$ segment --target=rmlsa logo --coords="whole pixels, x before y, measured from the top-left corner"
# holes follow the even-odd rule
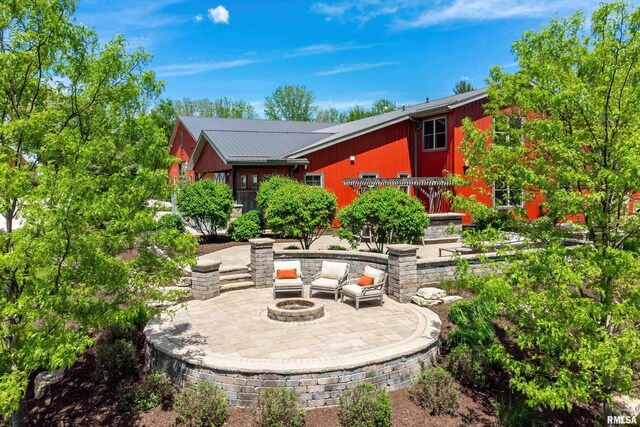
[[[607,416],[607,424],[610,425],[633,425],[637,423],[637,417],[635,416],[621,415],[616,415],[614,416]]]

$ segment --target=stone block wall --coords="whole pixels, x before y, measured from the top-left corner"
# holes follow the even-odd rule
[[[258,239],[250,239],[249,241],[251,245],[250,254],[252,280],[257,288],[273,287],[273,268],[274,254],[273,245],[275,240],[267,238],[260,238]]]
[[[191,281],[192,295],[194,299],[203,300],[209,299],[220,295],[220,285],[219,280],[220,276],[219,269],[221,263],[218,261],[207,261],[205,262],[198,262],[192,269]]]
[[[442,213],[438,214],[429,214],[430,222],[425,233],[425,238],[434,241],[455,241],[460,239],[462,232],[462,222],[463,214],[455,213]],[[453,235],[451,232],[453,228]]]
[[[441,260],[427,259],[429,260],[418,260],[416,265],[417,269],[418,283],[418,289],[422,287],[438,285],[444,282],[455,280],[456,264],[454,259],[448,257]],[[460,256],[460,259],[466,260],[469,264],[469,271],[480,276],[499,271],[504,262],[504,258],[494,254],[485,254],[486,262],[481,262],[477,254]]]
[[[417,290],[417,247],[409,245],[399,244],[401,245],[388,245],[388,273],[387,294],[396,301],[403,303],[408,303]]]

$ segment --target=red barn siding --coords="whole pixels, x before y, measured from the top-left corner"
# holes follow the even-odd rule
[[[306,169],[306,173],[324,173],[324,186],[336,194],[339,207],[350,204],[357,195],[350,187],[344,185],[343,178],[358,178],[361,173],[378,173],[379,178],[396,178],[398,173],[412,173],[411,162],[412,157],[409,142],[410,133],[413,126],[409,120],[357,137],[309,154],[305,156],[310,162]],[[355,162],[350,162],[350,156],[355,156]]]
[[[198,176],[203,176],[210,173],[217,172],[226,171],[231,169],[217,153],[207,141],[204,146],[196,163],[193,168],[193,172]]]
[[[196,141],[187,130],[181,122],[179,122],[174,136],[170,143],[170,155],[180,158],[181,162],[188,162],[195,147]],[[170,182],[173,182],[179,178],[179,164],[175,163],[169,169]],[[187,177],[194,177],[194,172],[192,171],[186,171]],[[180,135],[183,134],[183,147],[180,146]]]

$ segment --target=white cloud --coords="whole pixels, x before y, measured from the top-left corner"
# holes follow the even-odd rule
[[[159,76],[167,77],[176,76],[182,76],[199,74],[214,71],[239,67],[259,62],[260,61],[249,59],[240,59],[240,60],[209,62],[186,63],[178,64],[172,64],[161,66],[155,68]]]
[[[369,48],[373,46],[372,44],[366,45],[357,45],[352,43],[332,44],[328,44],[317,44],[299,48],[295,49],[285,56],[290,57],[307,56],[325,54],[336,52],[349,50],[353,50]]]
[[[345,73],[358,71],[387,66],[398,64],[397,62],[379,62],[375,63],[367,63],[345,64],[339,65],[330,70],[321,71],[316,73],[317,76],[325,76]]]
[[[203,16],[200,14],[194,17],[195,22],[201,22],[203,20]]]
[[[208,9],[208,16],[210,20],[216,24],[221,24],[219,23],[228,24],[229,22],[229,12],[224,6],[220,5],[216,7]]]

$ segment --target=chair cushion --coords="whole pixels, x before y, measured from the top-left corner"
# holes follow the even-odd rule
[[[299,261],[275,261],[274,264],[274,273],[278,270],[296,269],[297,273],[297,277],[301,277],[301,262]]]
[[[275,279],[274,282],[274,287],[278,288],[279,287],[302,287],[303,283],[304,282],[300,279],[296,278],[297,279]]]
[[[348,264],[340,262],[322,261],[321,278],[334,279],[339,279],[343,277],[346,273],[348,268]]]
[[[382,281],[384,277],[384,271],[370,267],[371,266],[366,266],[363,273],[364,276],[373,277],[374,279],[374,283],[378,283]]]
[[[276,271],[276,275],[277,279],[294,279],[298,278],[297,271],[294,267],[294,269],[279,269]]]
[[[374,283],[374,279],[375,278],[364,275],[363,274],[357,283],[358,286],[370,286]]]
[[[363,291],[369,288],[356,285],[347,285],[342,288],[342,293],[352,296],[361,296]],[[379,289],[372,290],[368,290],[365,296],[369,297],[370,296],[380,296],[381,290]]]
[[[321,278],[314,280],[312,283],[312,287],[317,288],[323,289],[334,290],[338,287],[339,283],[340,282],[336,279]]]

